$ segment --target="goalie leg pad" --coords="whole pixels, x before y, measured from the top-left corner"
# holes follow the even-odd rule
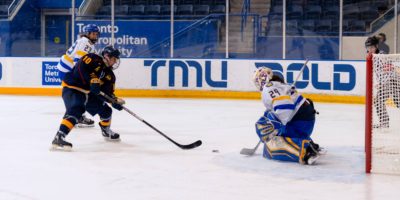
[[[308,151],[306,151],[310,144],[310,140],[308,140],[297,138],[292,138],[279,136],[275,136],[267,142],[264,143],[264,149],[263,156],[269,159],[277,160],[281,161],[298,162],[304,164],[304,158],[307,152]]]

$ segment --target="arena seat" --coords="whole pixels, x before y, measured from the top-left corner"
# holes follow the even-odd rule
[[[194,7],[194,14],[197,15],[208,15],[209,13],[209,5],[197,5],[195,6]]]
[[[143,15],[144,13],[144,5],[132,5],[134,6],[129,6],[129,15]]]
[[[178,5],[177,7],[177,11],[176,11],[178,15],[192,15],[193,13],[193,5]]]
[[[144,12],[145,14],[150,15],[159,15],[161,11],[161,6],[159,5],[147,5],[146,7],[145,5]]]

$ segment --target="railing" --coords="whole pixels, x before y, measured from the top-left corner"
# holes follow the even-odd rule
[[[18,11],[22,6],[25,2],[25,0],[13,0],[8,9],[8,17],[10,21],[12,21],[17,13],[18,13]]]
[[[391,20],[395,16],[394,11],[395,10],[394,7],[396,6],[393,6],[389,9],[382,15],[378,18],[371,22],[370,27],[370,31],[371,33],[376,31],[382,27],[387,22]],[[396,16],[398,15],[397,13]]]

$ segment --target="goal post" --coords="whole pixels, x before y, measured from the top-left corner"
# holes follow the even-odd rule
[[[366,155],[365,162],[365,167],[366,173],[375,173],[396,174],[400,175],[400,54],[368,54],[366,60],[366,86],[365,131],[365,151]]]

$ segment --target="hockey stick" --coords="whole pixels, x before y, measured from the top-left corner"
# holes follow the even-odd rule
[[[123,109],[136,118],[160,134],[174,144],[184,150],[196,148],[202,144],[202,142],[203,141],[199,140],[193,143],[186,145],[184,145],[180,144],[173,140],[162,132],[140,117],[127,108],[122,105],[121,105]],[[118,103],[117,101],[109,96],[102,92],[99,94],[108,100],[113,103]]]
[[[243,148],[240,152],[240,154],[247,155],[247,156],[251,156],[255,153],[259,146],[262,142],[261,139],[256,146],[252,149],[247,148]],[[305,67],[309,61],[309,59],[307,58],[300,71],[300,72],[296,78],[294,82],[291,86],[294,87],[300,76],[303,72],[305,68]]]
[[[240,154],[244,155],[251,156],[255,153],[261,143],[261,139],[256,146],[252,149],[247,148],[243,148],[240,152]]]

